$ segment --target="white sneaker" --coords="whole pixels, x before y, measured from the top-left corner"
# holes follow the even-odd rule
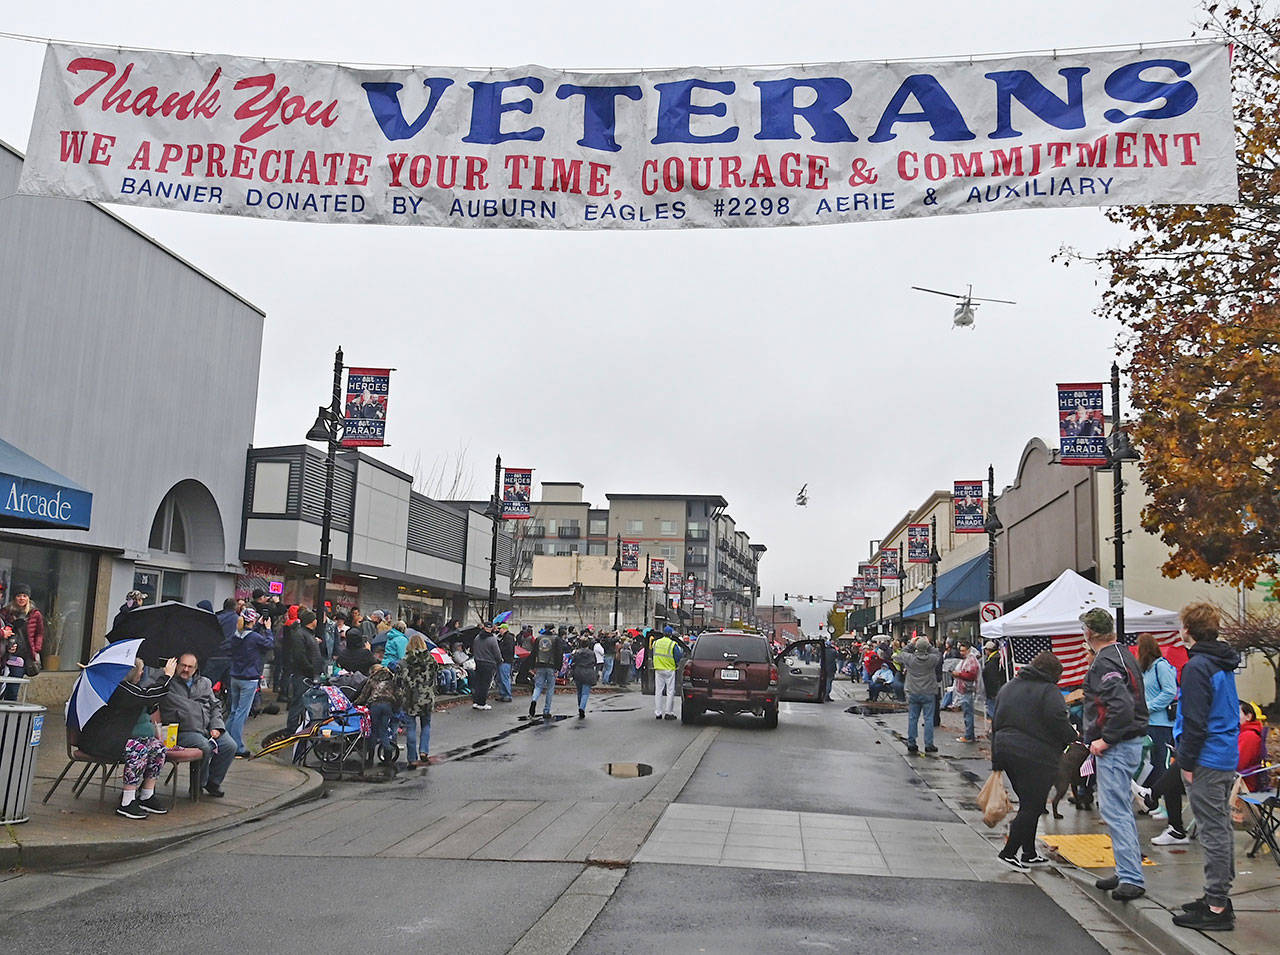
[[[492,710],[492,705],[486,703],[480,707],[479,708],[483,710]]]
[[[1135,780],[1131,780],[1131,793],[1137,798],[1145,802],[1150,799],[1151,793],[1150,788],[1141,786]]]
[[[487,707],[481,705],[477,703],[472,703],[472,708],[476,710],[482,710]]]
[[[1188,844],[1192,841],[1188,834],[1179,834],[1173,827],[1168,827],[1164,832],[1152,838],[1150,842],[1154,845],[1162,846],[1183,845]]]
[[[1151,818],[1157,820],[1167,820],[1168,816],[1166,808],[1161,807],[1154,810],[1150,813]]]

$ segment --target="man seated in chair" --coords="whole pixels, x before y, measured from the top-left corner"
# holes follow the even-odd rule
[[[223,797],[222,783],[236,753],[236,744],[226,732],[220,706],[208,678],[196,674],[198,662],[194,654],[187,653],[179,656],[176,674],[159,706],[161,722],[178,724],[177,746],[198,748],[206,755],[201,765],[201,785],[211,797]]]

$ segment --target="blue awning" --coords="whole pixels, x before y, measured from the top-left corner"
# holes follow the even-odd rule
[[[963,610],[975,606],[987,598],[989,591],[989,554],[985,552],[940,575],[937,582],[938,606],[939,612]],[[933,606],[931,589],[927,584],[924,591],[906,607],[904,617],[924,616],[931,612]]]
[[[87,530],[90,526],[92,494],[44,464],[0,438],[0,527],[15,528],[62,528]]]

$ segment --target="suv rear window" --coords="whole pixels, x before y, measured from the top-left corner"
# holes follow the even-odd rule
[[[723,659],[725,652],[735,654],[738,661],[745,663],[771,663],[767,641],[762,638],[749,636],[704,634],[698,637],[694,647],[693,658],[697,660]]]

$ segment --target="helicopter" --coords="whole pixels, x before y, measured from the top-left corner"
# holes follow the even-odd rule
[[[946,296],[956,300],[956,305],[953,315],[953,328],[971,328],[974,324],[974,309],[982,302],[986,302],[1006,304],[1017,304],[1013,301],[988,298],[977,298],[972,295],[972,286],[970,283],[965,294],[951,293],[912,285],[912,289]]]
[[[806,506],[808,502],[807,483],[805,483],[796,495],[796,506]]]

